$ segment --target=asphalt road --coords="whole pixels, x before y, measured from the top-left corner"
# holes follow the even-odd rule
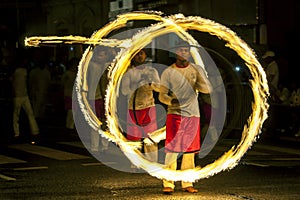
[[[45,140],[33,145],[25,141],[17,143],[9,143],[1,146],[0,161],[0,199],[56,199],[60,200],[79,199],[162,199],[181,199],[230,200],[240,199],[263,200],[293,200],[300,199],[300,178],[300,154],[298,143],[286,142],[277,142],[264,139],[258,140],[241,160],[235,168],[222,172],[208,178],[199,180],[193,185],[200,191],[194,195],[181,191],[180,183],[176,182],[175,194],[169,195],[162,194],[162,181],[142,171],[138,173],[131,173],[122,169],[128,169],[130,162],[114,144],[110,144],[110,149],[105,155],[101,153],[92,154],[86,147],[86,143],[80,140],[75,133],[56,131],[51,132],[55,139],[50,140],[50,136]],[[207,157],[197,160],[198,163],[210,163],[239,141],[232,139],[224,139],[218,143]]]

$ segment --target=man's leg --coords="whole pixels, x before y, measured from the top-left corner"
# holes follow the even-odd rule
[[[165,160],[165,164],[167,167],[168,168],[172,170],[176,170],[177,168],[177,159],[178,153],[166,153]],[[174,181],[168,180],[163,180],[163,187],[166,188],[170,188],[174,189],[175,187]]]
[[[23,107],[26,113],[29,120],[30,130],[31,128],[31,133],[32,135],[36,135],[39,134],[39,128],[33,112],[31,104],[28,96],[24,98],[24,102]]]
[[[157,144],[147,145],[144,144],[144,149],[145,157],[150,161],[154,162],[158,162],[158,146]]]
[[[99,150],[99,138],[100,140],[99,136],[100,137],[98,132],[91,128],[92,129],[91,132],[91,151],[96,152],[100,151]]]
[[[74,129],[74,123],[73,112],[70,108],[68,111],[67,109],[67,113],[66,116],[67,114],[66,119],[66,128],[70,129]]]
[[[104,138],[105,137],[99,136],[101,137],[100,141],[101,139],[101,144],[100,151],[103,152],[108,150],[109,143],[108,139]]]
[[[19,137],[20,133],[19,126],[19,118],[21,109],[22,99],[17,97],[13,99],[14,108],[13,113],[13,125],[14,137]]]
[[[195,168],[195,161],[194,163],[195,154],[193,153],[185,153],[187,154],[183,154],[182,159],[181,166],[181,170],[191,169]],[[198,192],[198,190],[193,188],[193,183],[191,182],[187,182],[183,181],[182,180],[181,185],[184,191],[192,193],[194,193]]]

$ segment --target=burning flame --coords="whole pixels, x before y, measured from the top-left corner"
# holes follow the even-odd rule
[[[132,163],[145,170],[151,175],[160,179],[164,179],[176,181],[182,180],[183,181],[194,182],[200,179],[206,178],[225,170],[231,169],[237,165],[242,157],[257,139],[263,124],[267,117],[268,104],[267,99],[269,92],[266,75],[253,50],[231,30],[226,27],[211,20],[195,16],[184,17],[181,13],[167,17],[162,17],[160,12],[149,11],[147,12],[137,12],[127,13],[119,16],[116,20],[111,22],[96,32],[89,38],[77,36],[72,36],[58,37],[54,36],[44,37],[32,37],[24,39],[27,46],[38,46],[42,44],[57,43],[61,43],[70,44],[74,43],[97,44],[114,47],[121,47],[121,50],[111,65],[109,71],[109,80],[106,96],[106,107],[107,122],[110,132],[104,132],[99,128],[102,123],[97,118],[90,107],[87,98],[87,86],[86,79],[88,64],[92,54],[92,50],[91,46],[85,51],[79,65],[79,69],[76,80],[76,90],[79,103],[81,110],[90,126],[99,132],[100,135],[117,144]],[[141,143],[131,142],[125,138],[119,128],[117,119],[115,118],[117,109],[116,102],[118,95],[118,90],[122,77],[130,63],[129,63],[137,49],[143,48],[148,44],[156,37],[163,34],[172,32],[192,44],[197,45],[197,41],[185,31],[188,30],[194,30],[202,32],[206,32],[227,42],[226,46],[236,52],[245,62],[251,73],[253,78],[250,82],[254,98],[252,105],[252,114],[248,119],[248,123],[244,127],[241,140],[237,146],[233,146],[219,158],[214,162],[202,167],[198,166],[194,169],[184,170],[171,170],[161,164],[148,161],[139,150]],[[157,23],[145,28],[141,31],[135,34],[131,39],[121,40],[104,39],[111,31],[125,26],[128,20],[156,20]],[[192,56],[196,62],[200,63],[201,59],[196,49],[192,50]],[[165,134],[165,127],[156,131],[158,134]]]

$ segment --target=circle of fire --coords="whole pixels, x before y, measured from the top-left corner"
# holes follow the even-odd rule
[[[181,14],[174,15],[167,17],[163,17],[157,12],[134,12],[121,15],[115,20],[96,32],[90,39],[76,36],[44,38],[48,44],[50,40],[61,40],[57,42],[74,43],[99,44],[110,46],[116,46],[125,48],[120,51],[109,70],[109,82],[107,90],[105,102],[107,121],[110,132],[102,132],[100,127],[101,123],[95,115],[90,107],[86,97],[87,85],[86,81],[82,77],[86,76],[88,62],[92,48],[91,47],[86,50],[79,65],[79,69],[76,80],[76,91],[80,107],[86,120],[90,126],[99,132],[104,137],[111,141],[116,143],[132,163],[148,172],[151,175],[160,179],[194,182],[200,179],[206,178],[225,170],[231,169],[236,166],[242,157],[256,140],[261,130],[263,123],[267,117],[267,111],[269,106],[267,102],[269,91],[265,72],[256,58],[254,51],[241,39],[231,30],[224,26],[213,21],[196,16],[185,17]],[[202,32],[206,32],[227,42],[226,46],[233,50],[244,60],[246,65],[249,69],[253,79],[249,81],[253,94],[252,113],[248,119],[248,123],[244,127],[241,139],[237,146],[233,146],[219,158],[212,163],[202,167],[198,166],[194,169],[184,170],[170,170],[163,165],[146,160],[138,149],[139,144],[128,141],[119,130],[117,121],[115,118],[116,108],[117,88],[119,88],[121,78],[125,72],[133,55],[136,50],[144,47],[154,38],[162,34],[170,32],[175,32],[178,36],[192,44],[198,44],[185,30],[196,30]],[[132,40],[108,40],[102,39],[112,30],[125,26],[128,20],[146,20],[157,20],[158,23],[146,28],[142,31],[133,36]],[[34,37],[25,40],[26,45],[37,46],[41,43],[41,37]],[[192,55],[197,63],[198,51],[192,50]],[[166,128],[157,130],[158,133],[163,134]]]

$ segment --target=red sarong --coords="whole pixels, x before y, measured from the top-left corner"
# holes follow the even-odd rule
[[[156,110],[155,106],[140,110],[135,110],[135,116],[133,110],[129,109],[127,116],[127,139],[135,141],[144,138],[148,137],[148,133],[150,133],[156,130],[157,130],[156,111]]]
[[[167,115],[166,124],[166,133],[165,148],[165,152],[178,152],[176,153],[186,152],[191,153],[200,151],[200,118],[198,117],[186,117],[174,114],[169,114]]]

